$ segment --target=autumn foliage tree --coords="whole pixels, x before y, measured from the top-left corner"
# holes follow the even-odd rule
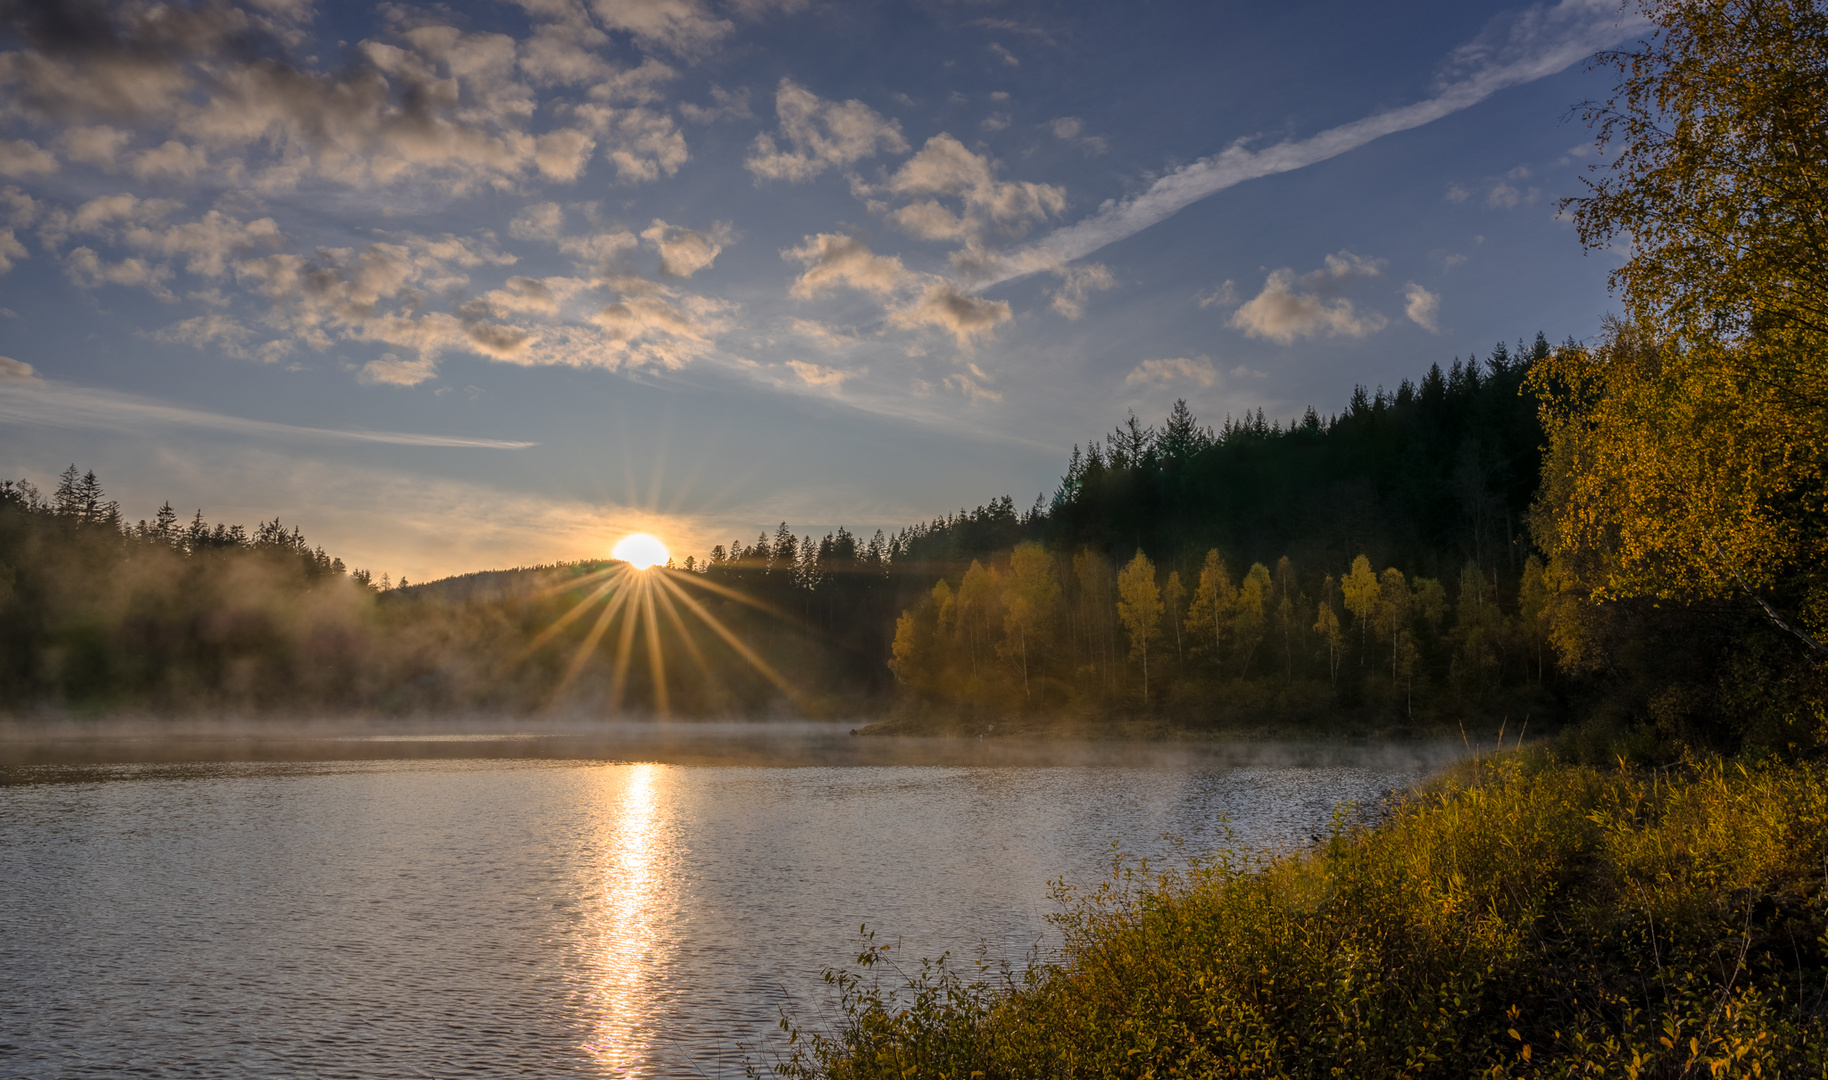
[[[1149,664],[1150,646],[1162,638],[1161,622],[1164,606],[1156,579],[1156,566],[1139,550],[1118,575],[1119,598],[1116,611],[1126,631],[1130,645],[1130,656],[1141,663],[1143,700],[1146,705],[1149,697]]]
[[[1828,13],[1811,0],[1644,1],[1656,31],[1636,48],[1605,55],[1621,75],[1615,94],[1586,108],[1606,157],[1584,195],[1567,201],[1584,242],[1595,249],[1629,239],[1631,255],[1612,277],[1628,311],[1591,348],[1563,347],[1531,372],[1551,450],[1532,529],[1551,557],[1545,580],[1593,602],[1644,598],[1693,604],[1739,598],[1823,660],[1828,660],[1828,427]],[[1569,607],[1556,635],[1569,658],[1598,663],[1593,644],[1598,613]]]

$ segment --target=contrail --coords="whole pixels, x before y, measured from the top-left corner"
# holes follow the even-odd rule
[[[975,283],[980,289],[1032,273],[1054,269],[1161,222],[1187,206],[1244,181],[1295,170],[1353,150],[1383,136],[1419,127],[1477,104],[1498,91],[1555,74],[1598,51],[1650,28],[1649,20],[1624,12],[1615,0],[1564,0],[1553,8],[1535,7],[1493,26],[1479,38],[1455,50],[1448,59],[1439,90],[1432,98],[1344,124],[1305,139],[1285,141],[1261,150],[1249,150],[1241,139],[1221,152],[1179,168],[1155,181],[1146,191],[1126,199],[1108,201],[1091,216],[1000,258],[989,278]]]
[[[13,423],[88,429],[119,430],[126,426],[180,426],[269,438],[364,442],[407,446],[518,450],[538,445],[532,442],[397,432],[319,428],[244,418],[158,402],[125,394],[22,379],[0,382],[0,418]]]

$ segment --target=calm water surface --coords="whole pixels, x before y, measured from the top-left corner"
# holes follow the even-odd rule
[[[741,1076],[744,1052],[768,1061],[783,1007],[815,1020],[828,1005],[820,971],[853,958],[864,922],[884,941],[900,940],[909,963],[945,952],[1016,960],[1051,943],[1049,881],[1092,883],[1109,872],[1111,850],[1173,860],[1172,833],[1192,852],[1220,844],[1227,820],[1244,846],[1292,845],[1325,828],[1335,804],[1406,786],[1450,757],[1447,747],[1214,750],[1142,756],[1096,747],[967,761],[955,745],[934,764],[820,764],[816,753],[789,765],[717,764],[715,754],[669,755],[694,762],[468,758],[10,766],[0,787],[0,1076]]]

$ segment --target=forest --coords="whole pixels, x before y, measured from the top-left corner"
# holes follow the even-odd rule
[[[416,585],[349,568],[276,518],[252,528],[181,518],[169,504],[130,524],[94,474],[67,469],[48,496],[26,480],[0,482],[0,697],[13,709],[123,710],[551,710],[864,717],[883,731],[1036,731],[1064,723],[1140,723],[1182,730],[1425,730],[1509,718],[1547,730],[1575,715],[1650,722],[1707,742],[1772,737],[1790,705],[1777,699],[1738,709],[1730,731],[1709,720],[1728,700],[1772,699],[1766,676],[1795,650],[1744,595],[1675,604],[1616,601],[1597,609],[1576,574],[1536,539],[1552,519],[1542,479],[1562,373],[1589,350],[1572,340],[1555,348],[1543,336],[1428,370],[1394,389],[1355,387],[1341,411],[1272,422],[1260,412],[1205,426],[1181,400],[1158,425],[1131,416],[1104,437],[1073,448],[1054,496],[1020,512],[1008,496],[887,535],[800,536],[788,525],[671,565],[641,633],[639,604],[618,605],[600,584],[609,562],[486,571]]]
[[[911,696],[934,707],[985,717],[1086,710],[1175,717],[1184,722],[1343,722],[1347,716],[1435,724],[1507,707],[1549,719],[1557,708],[1546,567],[1529,543],[1526,522],[1536,487],[1544,438],[1527,380],[1553,350],[1541,333],[1530,347],[1497,345],[1484,360],[1452,361],[1390,391],[1356,388],[1344,411],[1323,418],[1313,407],[1285,426],[1258,414],[1208,428],[1180,401],[1158,427],[1131,417],[1102,440],[1074,450],[1052,504],[1017,519],[1008,501],[899,535],[892,544],[911,579],[928,566],[942,572],[899,616],[890,665]]]
[[[700,619],[660,618],[655,638],[635,637],[617,704],[692,713],[803,711],[955,718],[1102,710],[1122,715],[1221,708],[1233,697],[1260,713],[1294,693],[1313,706],[1370,697],[1412,716],[1418,685],[1427,704],[1449,683],[1457,701],[1482,702],[1496,686],[1541,684],[1543,658],[1523,659],[1531,632],[1495,606],[1500,587],[1514,607],[1520,580],[1541,578],[1517,537],[1535,466],[1532,413],[1517,388],[1547,344],[1431,371],[1391,393],[1357,391],[1345,411],[1324,421],[1312,410],[1286,428],[1259,415],[1204,428],[1181,402],[1158,430],[1134,419],[1071,459],[1052,503],[1019,514],[1008,497],[887,536],[798,536],[788,525],[663,571],[701,597],[707,613],[755,651],[760,669]],[[572,671],[588,618],[527,648],[587,598],[604,563],[488,571],[414,585],[349,568],[276,518],[249,528],[180,516],[167,502],[150,518],[130,523],[94,474],[70,466],[47,495],[27,480],[0,482],[0,578],[6,582],[2,692],[13,707],[378,709],[590,707],[606,700],[617,664],[601,644]],[[1346,550],[1402,559],[1412,578],[1388,569],[1372,585],[1382,612],[1401,595],[1415,618],[1375,623]],[[1444,567],[1469,609],[1451,620],[1441,583],[1417,570]],[[1339,511],[1321,520],[1288,494],[1304,486]],[[1131,537],[1157,552],[1163,574],[1121,550]],[[1243,560],[1271,550],[1294,551],[1303,565],[1266,554],[1275,571]],[[1385,636],[1393,632],[1391,678],[1379,680]],[[648,661],[650,649],[674,658],[670,672]],[[1155,596],[1135,598],[1146,566]],[[1506,443],[1462,435],[1509,432]]]

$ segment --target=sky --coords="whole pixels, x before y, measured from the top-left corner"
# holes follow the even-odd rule
[[[1341,409],[1355,385],[1384,386],[1518,338],[1590,338],[1610,310],[1614,252],[1585,252],[1558,207],[1597,160],[1577,107],[1614,81],[1591,57],[1646,32],[1617,2],[1028,3],[1021,0],[520,0],[427,4],[263,0],[174,2],[0,1],[0,474],[50,487],[67,464],[94,470],[130,521],[173,507],[248,526],[276,516],[351,564],[416,580],[473,570],[603,556],[625,532],[654,531],[684,555],[788,522],[800,534],[888,531],[1008,494],[1023,508],[1054,491],[1071,451],[1135,414],[1154,423],[1181,397],[1204,423],[1262,408],[1274,419]]]

